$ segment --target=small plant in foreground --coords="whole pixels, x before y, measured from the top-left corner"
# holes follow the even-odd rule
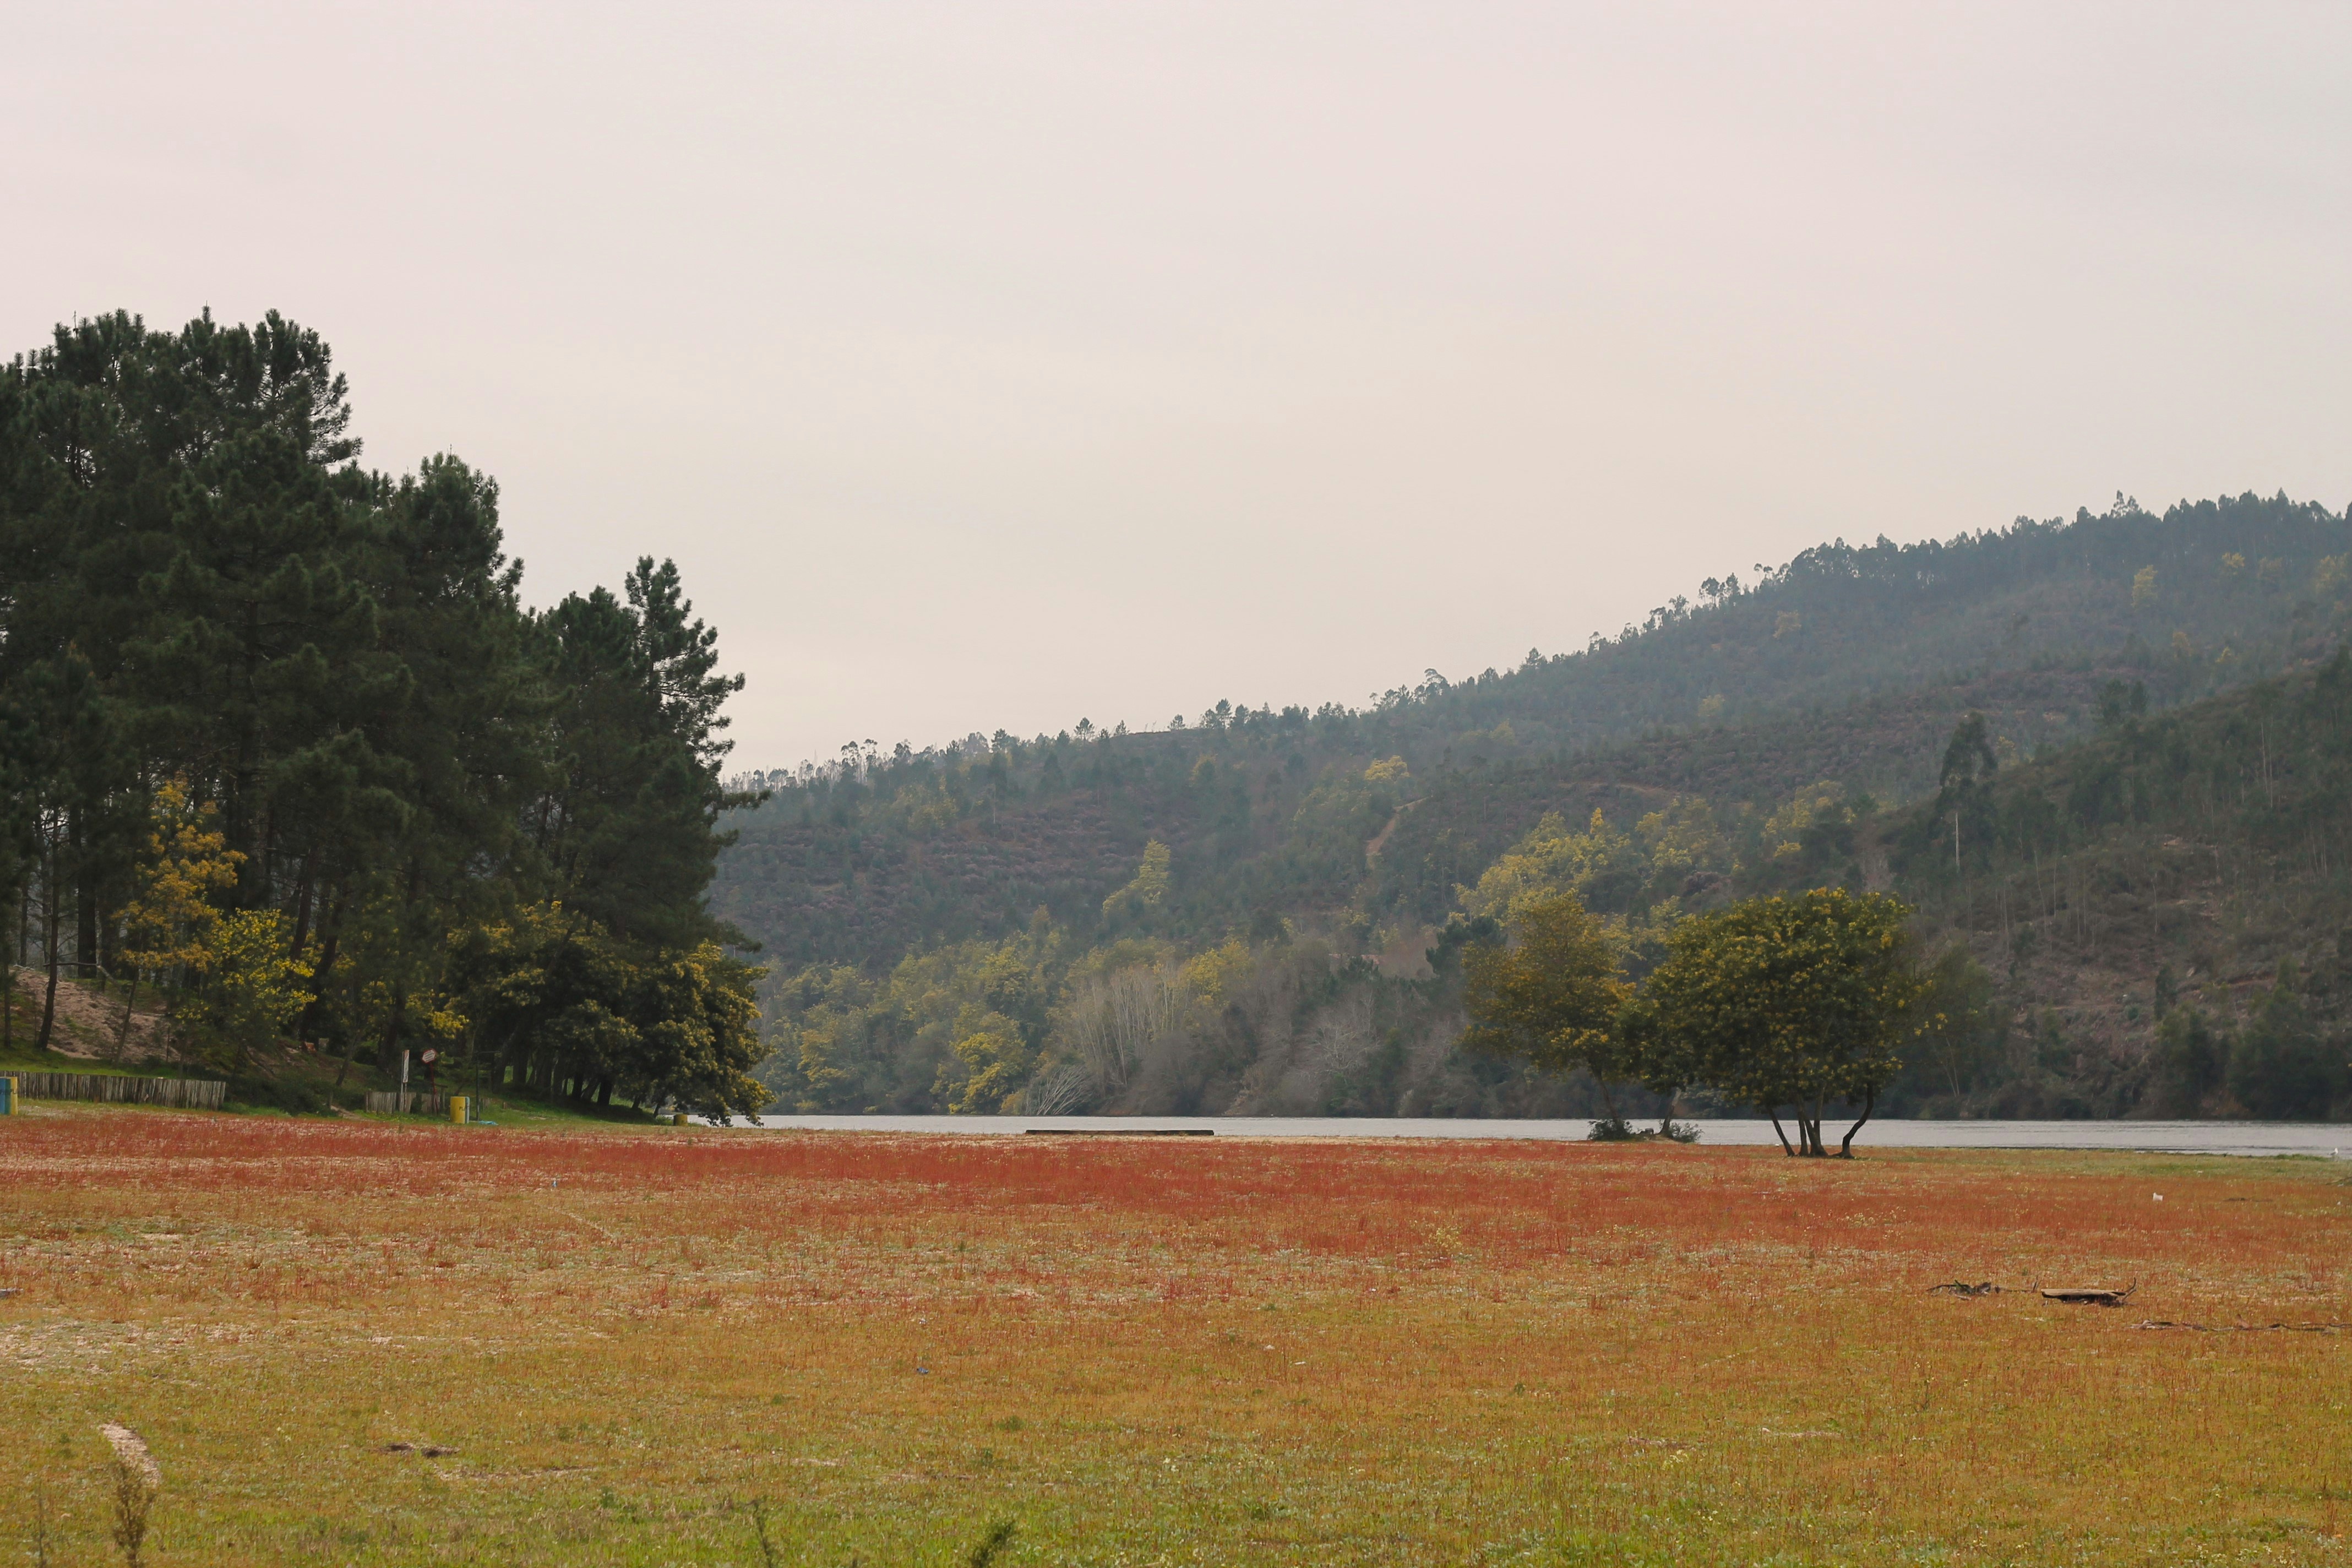
[[[29,1555],[36,1568],[49,1568],[51,1538],[51,1507],[48,1490],[45,1483],[37,1483],[33,1489],[33,1519],[29,1537]]]
[[[739,1505],[751,1521],[754,1541],[760,1553],[762,1568],[777,1568],[782,1560],[770,1532],[770,1505],[764,1498],[755,1498]]]
[[[111,1537],[130,1568],[140,1568],[152,1510],[162,1485],[161,1470],[142,1439],[132,1430],[113,1422],[99,1427],[114,1452],[112,1467],[114,1521]]]
[[[990,1568],[1009,1543],[1016,1531],[1015,1522],[1009,1519],[1000,1519],[991,1523],[965,1558],[966,1568]]]

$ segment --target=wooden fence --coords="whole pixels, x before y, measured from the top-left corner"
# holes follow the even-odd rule
[[[415,1114],[437,1118],[446,1118],[449,1096],[440,1093],[383,1091],[371,1091],[366,1096],[366,1110],[372,1114]]]
[[[36,1072],[15,1073],[20,1094],[26,1099],[73,1100],[212,1110],[221,1109],[226,1086],[225,1081],[176,1079],[117,1075]]]

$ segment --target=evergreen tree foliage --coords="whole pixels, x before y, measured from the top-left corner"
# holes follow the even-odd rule
[[[495,482],[445,454],[398,478],[362,467],[347,384],[320,336],[273,313],[247,327],[199,319],[168,333],[121,313],[71,324],[0,372],[0,773],[7,787],[0,859],[13,959],[39,954],[46,982],[148,984],[173,993],[182,1044],[244,1074],[288,1042],[329,1040],[391,1060],[411,1043],[457,1044],[547,1089],[608,1099],[614,1082],[725,1114],[753,1109],[745,1071],[758,1058],[748,969],[723,951],[737,936],[704,907],[727,809],[755,800],[721,784],[723,704],[742,681],[717,674],[716,633],[693,616],[674,565],[643,558],[623,583],[532,615],[520,601],[521,566],[503,552]],[[626,1034],[604,1037],[571,1002],[466,1015],[457,996],[503,997],[489,972],[502,956],[528,968],[547,945],[519,940],[562,908],[564,931],[625,977],[599,992]]]

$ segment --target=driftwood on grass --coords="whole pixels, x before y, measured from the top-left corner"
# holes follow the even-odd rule
[[[2063,1302],[2113,1307],[2121,1305],[2137,1289],[2136,1284],[2119,1290],[2110,1288],[2043,1288],[2038,1292],[2042,1298]]]
[[[2294,1324],[2276,1322],[2259,1324],[2238,1323],[2215,1325],[2165,1320],[2150,1320],[2136,1323],[2134,1327],[2140,1330],[2179,1330],[2203,1332],[2258,1332],[2275,1331],[2321,1333],[2347,1331],[2352,1325],[2339,1322],[2308,1322]]]
[[[1971,1285],[1962,1281],[1953,1281],[1929,1287],[1927,1293],[1942,1294],[1972,1299],[2002,1292],[2004,1289],[1990,1281]]]
[[[1160,1128],[1118,1129],[1030,1128],[1024,1130],[1026,1135],[1065,1137],[1207,1137],[1214,1135],[1214,1129],[1166,1129]]]

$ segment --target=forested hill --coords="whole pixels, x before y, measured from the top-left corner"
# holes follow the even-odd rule
[[[774,1084],[788,1103],[835,1110],[1017,1107],[1494,1114],[1580,1110],[1580,1090],[1460,1057],[1451,953],[1477,920],[1506,917],[1534,889],[1572,889],[1615,922],[1636,969],[1675,918],[1737,893],[1823,882],[1893,888],[1919,902],[1969,1023],[1938,1097],[1914,1080],[1897,1103],[2127,1110],[2190,1090],[2149,1087],[2154,1018],[2115,999],[2194,949],[2243,984],[2276,971],[2278,935],[2207,910],[2112,974],[2083,1023],[2077,970],[2039,967],[1951,910],[1908,814],[1941,808],[1955,731],[1971,734],[1985,778],[2072,780],[2121,734],[2238,735],[2245,704],[2302,688],[2348,631],[2346,519],[2318,507],[2250,497],[2148,514],[2131,506],[1934,546],[1823,547],[1745,584],[1725,581],[1583,652],[1391,695],[1370,710],[1213,709],[1157,733],[1074,731],[876,754],[780,776],[761,809],[740,814],[713,894],[719,911],[770,944]],[[2073,836],[2017,837],[1990,873],[2099,879],[2098,836],[2121,831],[2069,783],[2046,784]],[[2224,866],[2263,859],[2258,826],[2234,805],[2196,826]],[[2168,765],[2215,777],[2245,763],[2225,744]],[[2194,1093],[2221,1110],[2246,1106],[2214,1076]],[[2328,909],[2338,866],[2295,896]],[[1962,868],[1987,847],[1962,812]],[[2068,1041],[2064,1064],[2025,1048],[2026,1038]],[[2336,720],[2324,708],[2305,736],[2323,751]],[[2244,1021],[2215,1002],[2216,1039]]]
[[[1577,654],[1530,657],[1518,669],[1391,690],[1371,710],[1206,708],[1198,719],[1152,733],[1072,731],[883,753],[845,748],[844,761],[751,776],[775,791],[766,805],[730,819],[741,838],[721,865],[715,902],[787,966],[818,962],[884,966],[924,943],[1026,928],[1039,910],[1087,941],[1111,929],[1100,903],[1134,874],[1148,841],[1171,849],[1160,929],[1192,941],[1289,918],[1366,933],[1386,921],[1440,919],[1450,890],[1547,806],[1609,783],[1768,809],[1801,785],[1825,778],[1887,801],[1933,788],[1940,738],[1962,711],[1983,710],[2013,757],[2092,732],[2104,685],[2125,678],[2159,709],[2311,661],[2343,629],[2352,527],[2323,507],[2250,495],[2149,513],[2121,499],[2111,510],[1922,545],[1821,546],[1746,582],[1727,575]],[[1408,802],[1429,799],[1401,818],[1369,878],[1364,848]]]

